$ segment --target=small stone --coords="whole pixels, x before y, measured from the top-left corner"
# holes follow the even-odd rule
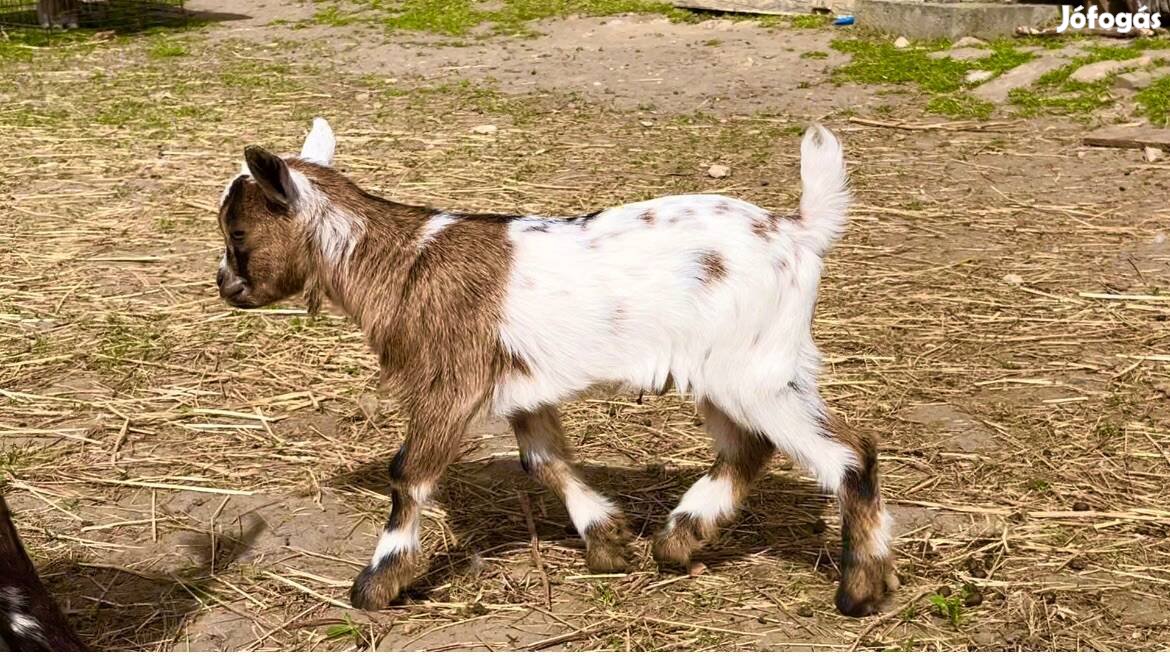
[[[986,81],[994,77],[995,73],[991,71],[977,69],[969,71],[964,78],[966,83],[971,84],[978,84]]]
[[[652,121],[648,120],[642,120],[639,122],[641,126],[646,127],[651,127],[655,124]]]
[[[801,605],[796,609],[796,614],[801,617],[812,617],[814,614],[813,610],[810,606],[806,605]]]
[[[953,592],[949,586],[944,585],[937,588],[936,593],[937,594],[945,598],[949,598]]]
[[[713,178],[726,178],[730,173],[730,169],[727,165],[716,164],[709,167],[707,174]]]
[[[1114,82],[1114,87],[1122,89],[1139,90],[1148,87],[1153,81],[1153,76],[1150,72],[1142,71],[1135,71],[1119,75]]]
[[[980,567],[974,567],[968,571],[973,578],[982,579],[987,579],[987,571]]]
[[[1090,510],[1090,505],[1083,501],[1077,501],[1072,505],[1072,510],[1078,512],[1084,512]]]
[[[471,129],[472,132],[478,134],[495,134],[498,130],[498,126],[491,124],[485,124],[476,126]]]
[[[1076,571],[1081,571],[1087,568],[1088,564],[1086,560],[1080,557],[1076,557],[1071,560],[1067,563],[1067,567],[1071,570]]]
[[[1024,283],[1022,276],[1015,274],[1008,274],[1003,277],[1003,281],[1007,283],[1016,285]]]
[[[706,572],[708,568],[704,563],[700,562],[694,562],[689,566],[688,571],[689,576],[696,577],[701,575]]]
[[[813,534],[820,534],[824,533],[827,529],[827,522],[823,519],[817,519],[812,528]]]
[[[362,92],[355,95],[355,100],[358,102],[367,102],[370,98],[370,94],[367,92]]]
[[[1158,161],[1164,157],[1164,151],[1159,148],[1149,146],[1144,147],[1144,159],[1150,163]]]
[[[899,36],[894,42],[893,46],[897,49],[904,49],[910,46],[910,42],[907,38],[903,36]]]
[[[956,41],[952,46],[952,48],[966,48],[987,46],[986,42],[975,37],[969,36],[965,36]]]

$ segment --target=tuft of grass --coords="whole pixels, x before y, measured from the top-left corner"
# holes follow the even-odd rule
[[[150,47],[147,51],[147,55],[152,59],[165,59],[185,56],[189,54],[187,48],[181,43],[164,38],[158,38]]]
[[[976,119],[985,120],[989,118],[994,110],[994,104],[974,97],[969,94],[960,92],[952,94],[938,95],[932,98],[927,105],[927,112],[959,119]]]
[[[934,594],[928,598],[935,612],[949,622],[953,627],[957,628],[963,623],[963,602],[961,598],[957,596],[945,597],[940,594]]]
[[[1157,80],[1147,88],[1140,91],[1135,97],[1136,102],[1144,115],[1149,119],[1152,124],[1162,127],[1170,127],[1170,75]]]
[[[791,17],[790,24],[792,27],[802,29],[814,29],[828,26],[832,22],[833,17],[827,14],[803,14]]]
[[[816,50],[808,51],[801,54],[799,58],[806,59],[825,59],[829,56],[827,52]]]

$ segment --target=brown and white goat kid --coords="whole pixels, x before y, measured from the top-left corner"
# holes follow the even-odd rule
[[[710,471],[690,488],[655,539],[652,552],[661,565],[686,566],[693,553],[727,521],[777,448],[806,466],[841,503],[844,551],[837,607],[848,615],[871,614],[897,585],[889,543],[890,521],[880,497],[875,442],[832,416],[817,392],[819,356],[810,333],[823,255],[844,229],[849,198],[842,150],[835,136],[819,125],[808,130],[801,147],[802,196],[798,214],[775,214],[744,201],[716,195],[672,196],[566,218],[457,213],[395,203],[367,193],[331,167],[335,142],[327,122],[317,118],[299,157],[280,158],[255,145],[245,149],[245,169],[227,185],[218,217],[227,248],[218,273],[219,294],[230,304],[245,308],[263,306],[307,290],[311,306],[324,295],[356,320],[379,358],[382,375],[412,416],[404,443],[389,466],[393,507],[372,559],[352,585],[352,605],[371,610],[386,607],[417,574],[420,511],[458,449],[466,424],[483,405],[511,422],[525,469],[561,496],[585,544],[588,568],[602,573],[627,569],[630,534],[621,510],[581,479],[558,418],[557,405],[595,383],[620,382],[634,389],[664,389],[670,384],[693,393],[718,456]]]

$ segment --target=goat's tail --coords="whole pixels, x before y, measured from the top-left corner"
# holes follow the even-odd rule
[[[801,167],[802,195],[800,203],[800,217],[806,243],[821,253],[826,252],[841,235],[846,225],[850,195],[842,147],[832,132],[818,124],[813,124],[806,132],[801,145]]]

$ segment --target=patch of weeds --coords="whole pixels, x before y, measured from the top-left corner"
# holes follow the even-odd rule
[[[825,59],[830,55],[823,51],[816,50],[804,52],[800,56],[801,59]]]
[[[1138,92],[1135,99],[1142,112],[1150,121],[1153,125],[1163,127],[1170,127],[1170,76],[1159,79],[1145,89]]]
[[[99,357],[95,363],[100,368],[108,368],[116,365],[125,359],[148,361],[165,356],[171,349],[172,345],[168,336],[155,324],[148,323],[144,324],[130,322],[118,315],[111,314],[106,317],[105,325],[102,335],[102,341],[97,351]]]
[[[965,87],[964,79],[968,71],[976,69],[1002,73],[1030,60],[1033,55],[1015,50],[1009,42],[990,43],[991,54],[983,59],[962,61],[945,57],[932,60],[927,54],[947,48],[947,42],[937,41],[902,49],[895,48],[888,40],[866,39],[837,39],[830,44],[834,49],[853,56],[851,62],[833,72],[836,80],[867,84],[915,84],[923,91],[935,94],[956,92]]]
[[[830,14],[805,14],[792,16],[789,23],[792,27],[800,29],[814,29],[828,26],[832,22],[833,18]]]
[[[929,101],[926,108],[929,113],[942,115],[958,119],[974,119],[985,120],[989,118],[994,110],[994,104],[974,97],[969,94],[960,92],[958,93],[935,96]]]
[[[929,597],[934,613],[946,620],[955,628],[960,627],[963,621],[963,600],[956,595],[947,597],[940,594],[934,594]]]
[[[1032,88],[1012,90],[1009,94],[1009,100],[1016,108],[1018,115],[1029,117],[1044,114],[1055,114],[1088,117],[1096,111],[1113,103],[1114,98],[1111,92],[1112,75],[1103,80],[1089,83],[1075,81],[1069,78],[1076,70],[1086,65],[1104,61],[1120,61],[1138,58],[1147,50],[1170,47],[1164,40],[1143,39],[1139,38],[1124,46],[1094,46],[1088,49],[1085,54],[1072,60],[1069,64],[1041,76]]]
[[[630,13],[663,15],[675,21],[694,21],[694,12],[676,8],[667,3],[654,0],[503,0],[497,7],[485,8],[473,0],[403,0],[399,3],[385,0],[353,0],[347,4],[355,10],[346,14],[336,2],[319,10],[311,21],[328,25],[347,24],[358,19],[378,23],[392,30],[429,32],[451,36],[465,36],[480,25],[490,24],[492,34],[532,35],[529,22],[543,19],[567,15],[600,16]]]
[[[1051,487],[1051,483],[1045,479],[1037,478],[1032,478],[1026,483],[1026,487],[1030,490],[1036,492],[1047,492]]]
[[[219,76],[221,82],[228,87],[258,91],[275,92],[295,92],[303,89],[302,84],[291,77],[291,67],[286,64],[275,64],[261,65],[254,62],[237,62],[220,71]]]
[[[594,587],[595,598],[599,604],[607,608],[613,608],[617,606],[619,602],[617,595],[609,584],[605,583],[597,583]]]
[[[331,625],[326,627],[326,636],[330,639],[352,639],[355,643],[360,643],[364,641],[364,636],[362,631],[362,627],[354,622],[347,612],[340,624]]]
[[[187,56],[189,53],[184,44],[165,38],[160,38],[155,40],[147,50],[148,57],[152,59],[164,59]]]

